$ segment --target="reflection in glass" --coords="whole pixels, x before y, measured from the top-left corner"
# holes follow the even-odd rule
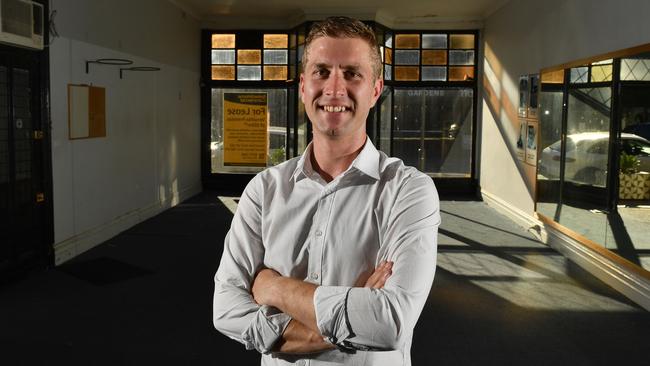
[[[608,65],[600,65],[592,66],[591,73],[591,82],[602,82],[611,81],[612,79],[613,68],[612,63]]]
[[[246,81],[255,80],[261,80],[261,66],[237,66],[237,80],[248,80]]]
[[[575,67],[577,68],[572,68],[570,71],[570,82],[573,83],[584,83],[588,82],[588,67]]]
[[[537,211],[550,218],[558,219],[559,212],[558,207],[560,200],[560,171],[562,116],[562,107],[563,95],[562,91],[542,91],[539,97],[540,102],[539,125],[539,147],[540,155],[538,164],[537,179]]]
[[[389,87],[385,87],[383,93],[383,97],[380,104],[380,134],[378,150],[379,149],[384,152],[389,156],[391,156],[391,123],[392,119],[391,114],[392,99],[392,95],[391,91]]]
[[[621,68],[620,72],[621,80],[642,81],[650,81],[650,54],[647,54],[647,58],[635,58],[621,59]]]
[[[611,101],[611,87],[603,88],[588,88],[571,90],[569,95],[567,117],[567,141],[564,176],[566,181],[605,188],[606,183],[609,152],[609,140]]]
[[[422,34],[422,49],[447,49],[447,34]]]
[[[223,96],[224,92],[233,93],[267,93],[268,112],[269,124],[269,149],[267,158],[267,166],[271,166],[285,160],[286,142],[287,112],[287,89],[236,89],[216,88],[211,91],[211,167],[212,173],[252,173],[261,171],[264,168],[251,167],[223,166]]]
[[[416,167],[422,171],[434,176],[459,177],[469,177],[471,173],[471,166],[473,105],[473,90],[468,88],[452,89],[438,89],[410,88],[408,89],[395,89],[394,97],[393,144],[393,155],[400,158],[408,165]]]
[[[385,46],[389,48],[392,48],[393,46],[393,34],[389,32],[386,32],[385,37]]]

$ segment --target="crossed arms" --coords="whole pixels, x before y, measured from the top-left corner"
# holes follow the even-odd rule
[[[265,248],[261,237],[263,196],[267,191],[260,179],[253,179],[242,196],[230,230],[226,237],[223,256],[215,278],[215,288],[213,322],[218,331],[244,344],[248,349],[255,349],[262,353],[280,352],[295,353],[317,352],[339,347],[363,350],[399,350],[410,336],[428,295],[435,269],[437,227],[440,221],[437,195],[429,177],[424,176],[411,179],[402,186],[393,206],[380,224],[382,242],[377,256],[378,266],[368,279],[361,279],[353,286],[319,286],[291,277],[285,268],[282,277],[278,268],[265,269]]]

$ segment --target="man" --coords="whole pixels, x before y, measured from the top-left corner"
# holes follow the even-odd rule
[[[222,333],[262,353],[262,365],[410,365],[410,348],[413,330],[430,290],[435,270],[437,230],[440,220],[437,192],[429,177],[378,151],[366,136],[366,118],[382,92],[381,61],[373,31],[359,21],[343,17],[332,17],[315,25],[307,37],[303,59],[304,70],[300,77],[300,95],[313,128],[313,140],[302,156],[266,170],[254,177],[244,191],[225,242],[223,257],[215,277],[214,325]]]

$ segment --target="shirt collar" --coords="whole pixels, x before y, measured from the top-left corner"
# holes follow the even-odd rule
[[[352,163],[350,168],[354,168],[359,171],[377,180],[379,179],[379,153],[369,138],[366,138],[366,142],[362,150]],[[297,182],[303,178],[308,177],[314,172],[311,163],[310,158],[312,151],[312,142],[310,142],[306,148],[298,162],[296,167],[291,177],[293,179]]]

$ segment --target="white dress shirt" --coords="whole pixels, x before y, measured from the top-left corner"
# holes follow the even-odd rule
[[[225,239],[223,256],[215,277],[213,324],[220,332],[252,349],[262,352],[262,365],[410,365],[410,349],[414,327],[428,296],[433,281],[436,263],[437,230],[440,223],[438,194],[430,177],[377,150],[368,139],[363,149],[346,171],[327,184],[310,165],[311,144],[300,158],[295,158],[259,173],[249,183],[241,197],[229,231]],[[337,349],[308,355],[291,355],[272,353],[272,347],[281,336],[291,318],[274,307],[257,305],[250,293],[253,277],[261,267],[271,268],[284,276],[301,279],[318,285],[314,297],[317,325],[327,341],[337,345]],[[392,274],[382,289],[352,287],[362,273],[373,269],[383,260],[393,261]]]

